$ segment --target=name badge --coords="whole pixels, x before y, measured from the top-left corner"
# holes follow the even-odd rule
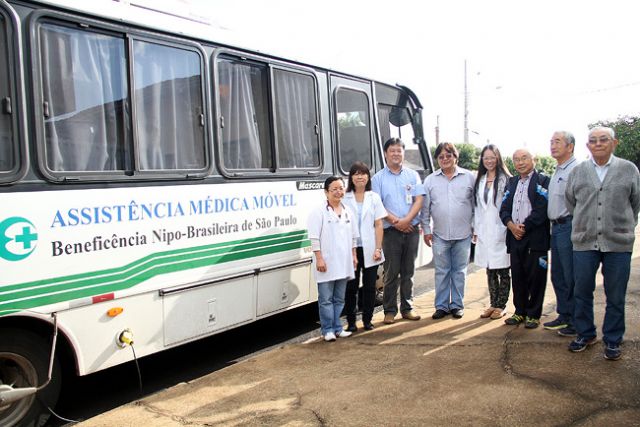
[[[406,185],[405,196],[405,200],[408,205],[412,204],[412,186],[410,185]]]

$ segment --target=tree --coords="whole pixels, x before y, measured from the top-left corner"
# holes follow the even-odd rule
[[[460,143],[455,145],[459,153],[458,165],[463,168],[470,170],[477,170],[478,168],[479,161],[481,149],[478,148],[472,144],[466,143]]]
[[[553,157],[549,156],[536,156],[536,160],[535,169],[540,172],[541,172],[548,176],[551,176],[555,170],[557,163]],[[514,165],[511,157],[504,157],[503,160],[505,165],[512,175],[518,175]]]
[[[557,163],[557,162],[553,157],[549,156],[536,156],[536,164],[535,168],[540,172],[544,173],[545,175],[550,176],[554,173]]]
[[[454,144],[457,149],[459,153],[458,166],[470,170],[477,170],[478,168],[479,161],[481,149],[477,147],[472,144],[464,143],[458,143]],[[437,147],[431,146],[431,154],[433,159],[436,164],[434,166],[437,170],[439,167],[435,155],[435,151]]]
[[[623,116],[614,121],[601,121],[591,124],[589,128],[600,126],[610,127],[614,129],[616,137],[619,141],[618,145],[615,151],[615,155],[628,160],[634,163],[640,168],[640,117]]]

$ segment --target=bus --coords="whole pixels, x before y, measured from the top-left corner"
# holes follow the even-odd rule
[[[0,121],[0,426],[45,424],[67,375],[85,375],[243,325],[317,300],[306,222],[310,207],[320,202],[324,179],[333,174],[345,176],[354,160],[366,161],[374,171],[383,168],[382,142],[393,136],[405,139],[407,164],[425,176],[432,171],[432,161],[423,135],[421,102],[410,89],[216,41],[212,25],[178,1],[179,8],[168,8],[169,2],[97,0],[0,1],[0,95],[2,112]]]

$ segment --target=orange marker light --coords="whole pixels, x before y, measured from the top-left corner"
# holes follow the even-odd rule
[[[107,311],[107,315],[110,317],[115,317],[121,314],[124,310],[123,308],[119,307],[116,307],[112,308]]]

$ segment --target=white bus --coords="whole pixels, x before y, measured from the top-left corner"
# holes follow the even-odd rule
[[[431,160],[423,136],[420,102],[409,89],[224,44],[212,38],[211,25],[186,11],[153,10],[146,1],[0,1],[0,296],[0,426],[42,425],[48,417],[66,374],[84,375],[186,343],[317,300],[306,228],[308,209],[322,199],[322,184],[328,175],[345,174],[354,160],[365,161],[376,171],[383,166],[382,141],[397,135],[407,142],[407,161],[424,176],[432,171]]]

